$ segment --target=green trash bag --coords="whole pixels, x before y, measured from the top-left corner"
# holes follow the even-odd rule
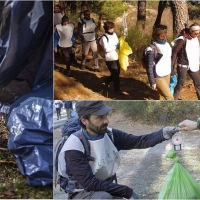
[[[179,162],[179,158],[174,150],[171,150],[166,156],[166,158],[171,158],[175,160],[175,163],[171,170],[168,172],[167,179],[162,187],[160,192],[158,196],[158,199],[200,199],[200,185],[189,173]]]

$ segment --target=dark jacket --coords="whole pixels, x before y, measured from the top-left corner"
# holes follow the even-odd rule
[[[72,101],[65,101],[64,105],[66,109],[72,109]]]
[[[156,72],[155,68],[155,64],[161,59],[162,55],[162,53],[158,47],[156,47],[157,51],[157,53],[153,52],[155,51],[152,47],[152,51],[147,51],[146,54],[145,59],[145,63],[147,67],[146,68],[149,81],[149,82],[151,86],[155,84],[156,82],[155,83],[155,78],[160,78],[160,77]],[[174,75],[173,64],[171,67],[171,76],[173,76]]]
[[[99,179],[94,176],[96,175],[93,175],[92,171],[85,154],[79,151],[75,150],[69,150],[71,151],[66,151],[65,156],[65,158],[68,168],[67,172],[70,171],[74,178],[85,190],[90,191],[105,191],[109,193],[114,196],[129,198],[131,197],[133,190],[133,189],[126,186]],[[113,139],[115,147],[119,150],[117,151],[124,150],[139,149],[151,147],[155,146],[155,145],[164,141],[163,133],[162,129],[156,132],[149,134],[139,136],[131,135],[133,134],[128,134],[119,130],[114,129],[112,130],[114,139]]]
[[[192,39],[192,38],[189,33],[189,29],[187,29],[189,28],[185,29],[181,32],[180,36],[182,35],[184,37],[184,41],[183,39],[179,39],[176,41],[174,46],[172,50],[172,65],[174,65],[176,61],[176,59],[177,59],[177,63],[180,64],[184,65],[188,65],[189,63],[187,56],[186,49],[185,50],[186,46],[186,42],[187,38],[188,40]],[[178,60],[177,58],[178,57]]]

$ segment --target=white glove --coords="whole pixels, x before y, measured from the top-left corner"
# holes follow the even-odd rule
[[[151,85],[151,88],[155,90],[156,88],[156,84],[152,84],[154,85]]]
[[[179,131],[179,129],[175,127],[172,127],[168,126],[164,128],[163,129],[163,137],[168,140],[169,139],[171,139],[174,134]]]

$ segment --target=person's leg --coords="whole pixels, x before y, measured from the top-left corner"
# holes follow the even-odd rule
[[[92,191],[88,192],[84,190],[84,191],[77,193],[73,195],[72,195],[70,199],[91,199],[89,200],[96,199],[113,199],[113,196],[110,194],[106,192],[102,191],[96,191],[98,192]]]
[[[70,59],[72,48],[70,47],[66,47],[68,48],[64,48],[61,50],[64,56],[65,60],[66,67],[67,71],[67,74],[70,75]]]
[[[82,56],[81,69],[85,69],[86,59],[89,52],[90,46],[90,42],[85,42],[83,43],[82,44]]]
[[[61,119],[61,108],[59,108],[59,116]]]
[[[99,68],[98,59],[97,45],[96,40],[91,42],[91,46],[90,46],[93,53],[94,65],[94,69],[98,69]]]
[[[178,78],[178,82],[174,89],[174,100],[178,100],[179,95],[184,85],[186,79],[187,73],[187,68],[182,67],[178,66],[177,68]]]
[[[70,113],[71,115],[71,109],[67,109],[67,118],[70,119],[71,118]]]
[[[108,84],[112,81],[113,81],[114,89],[114,91],[119,91],[120,89],[120,81],[119,76],[120,72],[120,68],[118,60],[114,60],[116,61],[106,61],[106,64],[108,68],[111,73],[110,77],[107,78],[107,84]]]
[[[160,96],[159,95],[159,100],[165,99],[166,100],[174,100],[173,96],[169,88],[170,79],[170,75],[167,75],[167,76],[160,78],[155,78],[157,91],[159,92]]]
[[[112,65],[112,62],[114,61],[106,61],[106,65],[107,65],[109,72],[110,70],[111,75],[110,76],[106,78],[106,86],[108,86],[110,82],[114,81],[113,80],[113,76],[111,72],[112,67],[111,69]]]
[[[57,121],[59,118],[59,108],[56,108],[57,117]]]
[[[200,99],[200,78],[199,71],[195,72],[193,72],[190,70],[188,70],[188,73],[192,79],[195,87],[198,99],[199,101]]]

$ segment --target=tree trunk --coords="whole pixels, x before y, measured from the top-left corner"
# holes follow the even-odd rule
[[[146,17],[146,0],[141,1],[139,0],[138,1],[138,8],[137,21],[137,25],[140,27],[138,28],[145,29]]]
[[[161,23],[161,20],[164,9],[166,7],[167,1],[163,0],[160,0],[159,3],[158,8],[158,12],[156,20],[154,24],[154,26],[155,26]]]
[[[170,3],[173,15],[173,30],[175,31],[175,35],[178,35],[182,29],[184,29],[188,22],[189,17],[188,14],[188,9],[187,5],[186,0],[177,0],[179,1],[174,0],[172,1],[170,1]]]

